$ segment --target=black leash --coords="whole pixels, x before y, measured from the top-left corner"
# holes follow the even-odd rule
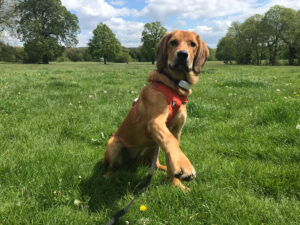
[[[134,198],[129,204],[115,214],[111,219],[106,225],[111,225],[118,221],[118,219],[122,216],[128,211],[130,207],[133,203],[141,194],[147,190],[152,178],[152,176],[156,167],[156,162],[158,155],[159,150],[159,146],[157,146],[155,150],[155,151],[151,167],[146,180],[145,184],[143,188]]]

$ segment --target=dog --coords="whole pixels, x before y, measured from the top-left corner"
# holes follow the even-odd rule
[[[148,75],[148,81],[150,84],[144,87],[141,91],[138,100],[134,102],[133,106],[121,124],[116,133],[112,135],[108,142],[104,158],[104,162],[107,167],[107,171],[104,176],[108,177],[114,170],[131,165],[136,162],[143,163],[151,163],[153,157],[157,146],[165,152],[166,166],[160,164],[158,158],[156,162],[156,168],[166,171],[171,181],[172,185],[180,187],[184,191],[190,190],[182,184],[181,180],[189,181],[196,178],[196,172],[192,164],[179,147],[181,132],[186,120],[187,114],[186,107],[187,97],[192,93],[191,86],[197,83],[199,79],[198,75],[205,63],[209,55],[209,51],[204,41],[195,32],[175,30],[166,34],[160,41],[157,48],[157,70],[150,71]]]

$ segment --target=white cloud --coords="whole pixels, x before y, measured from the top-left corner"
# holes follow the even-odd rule
[[[70,10],[75,10],[79,16],[82,15],[96,16],[100,19],[108,19],[112,17],[124,16],[128,16],[135,10],[131,10],[125,7],[121,8],[116,8],[109,4],[104,0],[88,1],[88,2],[84,0],[62,0],[62,4],[68,8]]]
[[[0,32],[0,40],[7,44],[14,46],[20,46],[23,44],[17,39],[17,35],[14,33],[12,33],[8,31],[4,30],[5,31]]]
[[[78,37],[79,42],[78,46],[87,46],[88,41],[92,36],[92,30],[96,28],[97,24],[102,22],[109,26],[116,35],[120,41],[123,46],[129,47],[136,46],[140,44],[140,35],[143,29],[144,24],[140,22],[127,21],[119,17],[125,17],[135,13],[137,11],[134,9],[129,9],[125,7],[119,8],[114,7],[113,5],[121,6],[126,2],[121,0],[117,1],[113,0],[108,3],[107,1],[103,0],[90,1],[80,0],[62,0],[63,5],[68,8],[66,9],[75,11],[79,19],[79,24],[81,29],[81,33]]]
[[[127,21],[121,18],[111,18],[111,19],[104,22],[104,23],[108,25],[116,35],[119,40],[121,44],[127,47],[136,47],[140,45],[141,36],[142,30],[143,32],[144,23],[140,22],[131,21]]]
[[[127,1],[119,0],[111,0],[110,3],[111,4],[117,6],[123,6],[126,2]]]
[[[188,21],[189,29],[201,34],[201,35],[205,41],[206,38],[211,47],[215,47],[219,39],[225,35],[228,28],[233,21],[237,21],[242,22],[249,17],[255,14],[263,14],[273,6],[276,4],[295,9],[300,9],[300,0],[271,0],[267,1],[247,0],[242,1],[238,0],[192,0],[148,0],[146,6],[135,15],[140,16],[145,16],[154,20],[159,20],[164,24],[173,21],[173,24],[167,26],[173,29],[170,30],[177,29],[180,27],[177,21]],[[186,29],[188,28],[184,27],[182,28]]]
[[[253,0],[246,0],[242,1],[238,0],[222,0],[224,1],[216,0],[209,0],[211,1],[203,0],[184,0],[179,1],[169,0],[149,0],[147,5],[136,15],[141,16],[146,16],[152,18],[156,20],[165,21],[172,17],[190,19],[221,17],[246,12],[257,1]]]
[[[212,27],[204,26],[198,25],[200,26],[196,26],[195,29],[195,31],[199,33],[207,33],[212,32],[213,28]]]
[[[121,18],[114,18],[116,17],[103,21],[103,23],[104,23],[111,29],[123,46],[128,47],[136,47],[140,45],[141,45],[141,34],[143,30],[144,24],[145,23],[132,21],[127,21]],[[79,40],[78,46],[82,47],[87,46],[88,41],[92,38],[93,33],[92,32],[93,29],[96,28],[96,23],[95,26],[91,30],[87,30],[83,32],[78,36],[78,40]]]

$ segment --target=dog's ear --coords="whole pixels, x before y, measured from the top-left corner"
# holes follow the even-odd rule
[[[164,36],[160,41],[157,47],[157,69],[162,72],[166,66],[167,62],[168,54],[168,42],[172,35],[170,32],[169,32],[164,35]]]
[[[204,65],[209,55],[209,50],[205,43],[200,37],[201,36],[197,35],[198,49],[196,55],[194,59],[193,70],[196,74],[198,74],[200,73],[201,69]]]

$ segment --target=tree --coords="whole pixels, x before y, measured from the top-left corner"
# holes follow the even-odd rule
[[[234,57],[236,61],[237,64],[250,64],[251,62],[251,49],[244,36],[242,28],[242,24],[238,22],[233,22],[229,28],[228,27],[228,31],[226,35],[227,36],[232,40],[233,40],[234,46]]]
[[[275,65],[278,59],[288,59],[290,65],[295,64],[295,59],[298,58],[298,63],[300,66],[300,10],[296,11],[294,9],[286,8],[281,6],[275,5],[268,10],[264,15],[259,15],[257,14],[246,19],[243,23],[233,22],[228,29],[227,35],[218,42],[217,55],[218,59],[222,59],[226,63],[231,59],[230,57],[234,58],[237,64],[247,64],[251,63],[256,64],[261,64],[262,59],[266,59],[269,58],[269,63]],[[227,46],[232,46],[233,50]]]
[[[278,49],[280,44],[281,38],[281,34],[287,30],[288,29],[288,25],[281,17],[285,12],[285,8],[281,6],[276,5],[272,7],[265,13],[265,15],[263,19],[263,24],[265,32],[267,35],[267,45],[269,52],[269,60],[272,65],[275,65],[277,61]]]
[[[297,33],[295,42],[296,50],[296,56],[298,60],[298,64],[300,67],[300,10],[298,10],[296,14],[296,25],[295,23]]]
[[[300,30],[296,28],[298,23],[299,25],[299,21],[297,21],[297,14],[296,10],[289,8],[282,8],[280,17],[280,21],[284,24],[285,28],[281,34],[280,35],[281,38],[287,46],[288,50],[288,60],[290,65],[294,65],[294,59],[296,58],[297,46],[297,40],[300,34]]]
[[[225,64],[228,64],[228,61],[231,65],[232,63],[232,61],[236,58],[234,58],[235,53],[234,40],[232,37],[227,36],[222,38],[218,41],[216,53],[216,58],[219,60],[223,60]]]
[[[63,50],[62,45],[69,47],[77,44],[78,42],[76,37],[79,32],[78,20],[77,16],[71,13],[62,5],[60,0],[49,0],[45,1],[35,0],[21,0],[17,8],[20,20],[18,20],[17,31],[20,40],[24,42],[24,49],[29,58],[29,62],[42,63],[48,64],[49,60],[53,60],[62,54]]]
[[[251,62],[257,64],[257,65],[261,64],[262,56],[263,58],[264,44],[264,33],[262,25],[262,21],[263,17],[262,15],[257,14],[245,20],[245,21],[241,26],[242,36],[246,43],[246,46],[248,46],[250,53],[250,58]]]
[[[161,23],[157,21],[158,22],[147,23],[144,25],[144,29],[142,33],[142,37],[141,40],[143,44],[142,49],[146,56],[150,58],[152,62],[153,65],[156,57],[156,49],[158,44],[160,40],[164,35],[167,31],[167,29],[161,26]]]
[[[119,52],[121,47],[120,43],[111,30],[106,24],[100,22],[94,30],[92,39],[90,39],[88,44],[90,53],[94,58],[99,60],[101,58],[105,59],[104,60],[104,64],[106,64],[108,58],[109,59],[113,59]]]

